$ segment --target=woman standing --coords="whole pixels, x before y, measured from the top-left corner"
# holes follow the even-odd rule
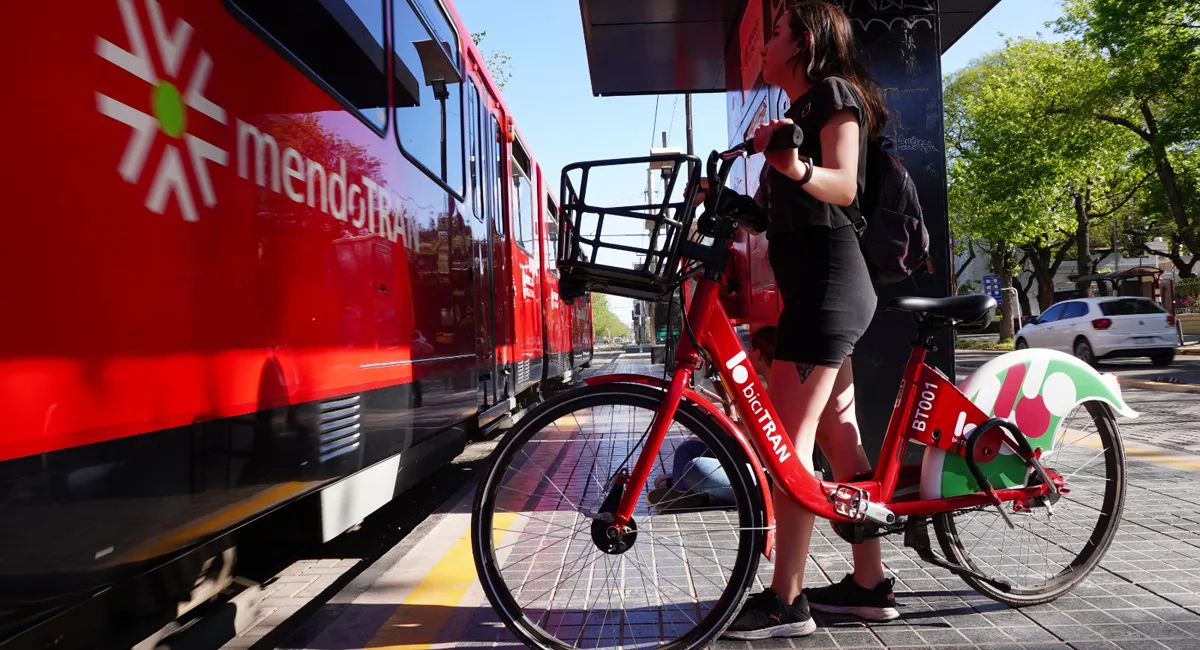
[[[879,135],[888,119],[881,92],[856,59],[856,45],[850,21],[841,9],[823,0],[792,1],[777,21],[762,51],[764,80],[786,92],[792,104],[783,119],[758,126],[754,135],[757,150],[762,151],[776,128],[795,122],[806,136],[799,150],[766,152],[766,167],[756,199],[765,212],[769,259],[784,305],[778,324],[768,391],[805,467],[811,472],[814,440],[829,459],[836,481],[870,470],[855,416],[853,374],[849,356],[872,319],[877,299],[848,209],[864,189],[865,149],[868,137]],[[802,585],[815,516],[776,487],[775,493],[777,554],[770,588],[751,596],[724,636],[741,640],[807,635],[816,629],[808,608],[884,621],[898,617],[890,580],[885,579],[878,539],[853,546],[854,572],[835,585],[805,591]]]

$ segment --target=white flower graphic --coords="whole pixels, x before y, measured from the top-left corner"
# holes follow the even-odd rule
[[[96,54],[151,85],[151,115],[101,93],[97,93],[97,108],[103,114],[133,129],[118,168],[120,176],[131,184],[139,182],[157,132],[185,143],[192,173],[204,205],[211,208],[217,201],[206,161],[228,166],[228,152],[187,132],[188,108],[221,124],[227,124],[226,112],[203,95],[213,64],[206,51],[199,51],[182,97],[177,85],[169,80],[180,80],[181,67],[194,30],[190,24],[178,18],[169,32],[158,0],[144,0],[145,7],[162,70],[156,72],[133,0],[117,0],[128,43],[128,50],[98,36],[96,42]],[[154,213],[163,214],[170,196],[174,194],[185,221],[198,222],[197,211],[179,147],[168,140],[158,164],[144,205]]]

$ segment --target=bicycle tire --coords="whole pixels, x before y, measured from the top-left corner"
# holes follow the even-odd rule
[[[1015,608],[1037,605],[1053,601],[1077,586],[1096,568],[1110,546],[1118,530],[1123,510],[1127,477],[1126,457],[1118,426],[1109,405],[1096,401],[1084,402],[1081,408],[1086,408],[1101,437],[1107,479],[1099,518],[1082,550],[1066,569],[1039,585],[1024,587],[1017,585],[1009,592],[969,574],[959,574],[961,578],[978,593]],[[980,568],[966,548],[955,522],[954,513],[941,513],[933,517],[933,523],[939,543],[947,559],[980,572]],[[1066,494],[1058,504],[1069,503],[1070,495]]]
[[[565,415],[587,408],[625,405],[652,410],[661,405],[666,392],[650,386],[621,383],[581,387],[556,396],[533,409],[503,438],[488,460],[473,501],[471,527],[473,557],[481,585],[496,614],[517,639],[530,648],[561,650],[574,647],[551,635],[524,613],[501,573],[492,540],[494,506],[497,491],[511,461],[523,443]],[[682,401],[673,420],[705,442],[725,468],[739,468],[729,476],[738,509],[738,547],[728,585],[710,612],[693,629],[670,642],[654,647],[666,650],[694,650],[704,647],[718,637],[733,620],[753,585],[765,539],[764,523],[765,509],[760,490],[747,464],[752,461],[717,422],[696,405]]]

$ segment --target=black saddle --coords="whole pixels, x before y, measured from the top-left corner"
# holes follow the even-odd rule
[[[985,323],[993,314],[997,302],[989,295],[973,295],[939,298],[915,297],[895,297],[886,305],[889,310],[912,312],[920,321],[934,324],[951,325]]]

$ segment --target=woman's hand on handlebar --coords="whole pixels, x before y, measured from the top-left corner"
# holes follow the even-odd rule
[[[799,158],[798,149],[790,148],[785,149],[769,150],[767,146],[775,132],[784,126],[793,124],[792,119],[779,120],[772,120],[767,123],[760,124],[755,130],[753,138],[756,151],[762,152],[767,163],[780,172],[790,177],[797,177],[794,171],[803,166]],[[803,171],[798,175],[803,177]]]

